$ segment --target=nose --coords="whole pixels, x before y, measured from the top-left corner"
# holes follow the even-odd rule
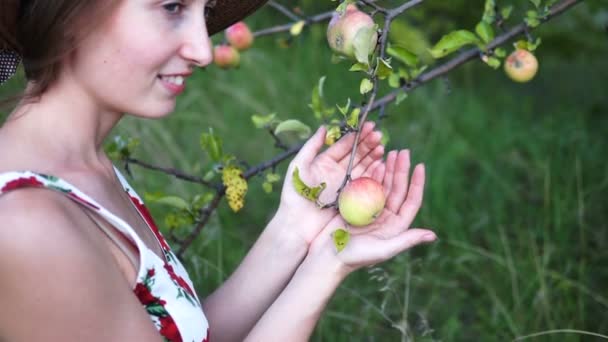
[[[181,56],[188,61],[193,64],[200,67],[204,67],[210,64],[213,60],[212,43],[207,30],[204,18],[197,18],[191,26],[190,24],[188,28],[184,33],[185,37],[180,52]]]

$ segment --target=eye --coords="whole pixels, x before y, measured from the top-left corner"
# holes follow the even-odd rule
[[[176,3],[171,3],[163,5],[163,7],[168,13],[172,15],[176,15],[180,14],[184,7],[185,7],[184,4],[183,4],[179,2],[174,2]]]

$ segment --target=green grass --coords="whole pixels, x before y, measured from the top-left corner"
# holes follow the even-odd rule
[[[411,148],[414,161],[426,163],[428,178],[424,206],[415,224],[435,229],[440,241],[404,254],[387,263],[352,274],[334,296],[314,334],[313,341],[506,341],[531,333],[555,329],[575,329],[608,335],[608,253],[605,248],[608,242],[606,192],[608,185],[608,165],[605,160],[608,143],[608,102],[605,97],[608,66],[602,56],[589,57],[583,52],[567,60],[547,55],[545,59],[540,48],[541,71],[531,84],[518,85],[479,63],[472,63],[451,74],[448,87],[441,79],[413,92],[401,105],[387,108],[388,117],[381,122],[390,134],[389,148]],[[348,95],[357,101],[358,79],[346,71],[346,65],[330,65],[328,52],[319,43],[323,33],[316,30],[287,50],[277,48],[271,38],[260,40],[257,46],[243,55],[243,67],[237,71],[221,71],[211,67],[195,76],[173,115],[157,122],[127,118],[114,132],[138,137],[143,141],[136,156],[151,163],[203,174],[211,164],[199,147],[199,134],[211,126],[225,141],[224,149],[252,165],[273,157],[277,152],[269,135],[252,127],[250,115],[277,112],[281,118],[298,118],[312,125],[316,124],[308,106],[311,90],[321,76],[327,75],[326,92],[329,103],[344,103]],[[278,194],[265,194],[258,179],[251,182],[245,209],[234,215],[224,202],[187,254],[186,263],[202,296],[214,289],[236,266],[277,208]],[[206,191],[170,177],[133,166],[135,177],[131,181],[140,193],[158,191],[187,197]],[[536,341],[590,341],[595,337],[563,332],[529,339]],[[161,222],[168,209],[152,204],[153,215]],[[283,175],[286,163],[277,170]]]

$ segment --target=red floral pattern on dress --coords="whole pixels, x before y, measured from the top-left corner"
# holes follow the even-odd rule
[[[129,195],[129,197],[136,207],[157,238],[161,245],[164,251],[169,251],[170,247],[169,246],[160,232],[146,206],[137,198],[133,196]]]
[[[155,281],[154,277],[156,273],[154,268],[150,268],[147,272],[142,281],[137,283],[134,292],[142,304],[146,309],[149,315],[158,317],[159,332],[167,341],[174,342],[182,342],[182,338],[175,322],[165,307],[166,302],[155,296],[151,292],[151,287]]]
[[[170,316],[160,317],[160,323],[161,327],[160,331],[161,335],[168,339],[169,341],[174,342],[182,342],[182,338],[176,325],[172,317]]]
[[[194,293],[192,289],[189,285],[181,276],[177,275],[170,264],[165,263],[164,268],[166,269],[170,276],[175,282],[177,284],[187,291],[190,296],[194,297]]]
[[[5,192],[8,191],[27,186],[38,187],[42,187],[44,184],[36,179],[36,177],[32,176],[31,177],[24,178],[26,177],[16,179],[12,181],[7,182],[4,187],[3,186],[0,190],[1,192]]]

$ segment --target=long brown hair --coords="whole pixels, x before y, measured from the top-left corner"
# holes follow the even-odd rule
[[[21,56],[26,78],[32,84],[31,91],[25,92],[0,102],[0,106],[15,101],[22,100],[26,102],[35,101],[57,80],[65,57],[70,54],[87,34],[100,25],[111,15],[121,0],[0,0],[0,48],[9,49],[17,52]]]

